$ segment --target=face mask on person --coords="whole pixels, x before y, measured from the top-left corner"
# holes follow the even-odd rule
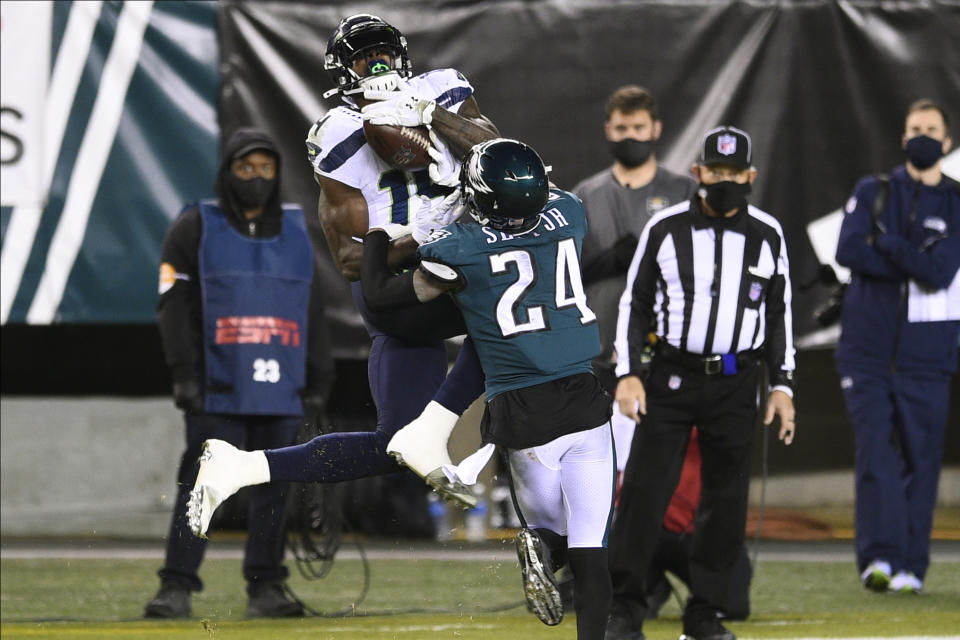
[[[613,141],[609,142],[609,149],[614,158],[626,167],[631,168],[638,166],[646,162],[655,149],[655,141],[651,140],[647,141],[640,141],[630,138],[626,138],[619,141]]]
[[[920,170],[924,170],[933,166],[943,156],[943,143],[940,141],[925,135],[918,135],[908,140],[906,144],[906,152],[909,162],[916,168]]]
[[[276,185],[276,179],[268,179],[261,177],[256,177],[251,179],[245,180],[231,173],[229,177],[229,183],[232,191],[241,207],[245,209],[255,209],[264,205],[269,199]]]
[[[751,182],[739,183],[728,180],[711,184],[700,183],[698,191],[699,195],[704,198],[712,210],[721,215],[733,209],[743,208],[746,204],[746,197],[751,191]]]

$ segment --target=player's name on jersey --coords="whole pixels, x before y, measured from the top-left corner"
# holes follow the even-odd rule
[[[548,210],[540,213],[541,220],[541,224],[537,227],[536,231],[552,231],[558,228],[569,226],[569,222],[565,218],[560,210],[556,208],[552,208]],[[515,236],[506,232],[494,230],[483,226],[482,231],[487,238],[487,243],[490,244],[501,241],[513,239]]]

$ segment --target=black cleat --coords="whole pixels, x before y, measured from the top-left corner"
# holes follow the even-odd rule
[[[532,612],[545,624],[551,626],[559,624],[563,618],[563,602],[549,560],[548,553],[540,536],[535,531],[525,528],[520,530],[516,538],[516,546],[522,573],[524,592],[528,608]]]

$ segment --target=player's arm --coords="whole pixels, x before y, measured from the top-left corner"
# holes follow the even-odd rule
[[[386,260],[389,243],[389,236],[385,231],[375,228],[366,234],[364,242],[365,249],[362,264],[362,288],[365,302],[372,312],[383,312],[395,308],[417,303],[427,302],[447,292],[455,289],[459,284],[459,278],[443,279],[431,272],[430,263],[424,263],[414,271],[408,271],[399,275],[394,275]]]
[[[198,256],[202,227],[200,212],[195,207],[182,213],[165,234],[161,256],[162,261],[160,294],[157,307],[157,322],[166,361],[171,369],[174,397],[178,407],[190,410],[201,410],[203,406],[203,361],[202,306],[199,278]]]
[[[433,128],[450,146],[456,156],[461,159],[471,147],[481,142],[499,137],[499,132],[493,123],[481,113],[475,97],[471,95],[462,104],[457,114],[438,105],[433,113],[431,124]]]
[[[321,188],[321,192],[318,204],[318,214],[334,263],[342,274],[350,281],[361,280],[361,269],[364,245],[356,239],[364,236],[368,229],[368,209],[366,201],[360,190],[333,179],[317,173],[316,178]],[[413,239],[408,236],[394,241],[388,248],[388,260],[390,265],[396,268],[408,261],[418,247]]]

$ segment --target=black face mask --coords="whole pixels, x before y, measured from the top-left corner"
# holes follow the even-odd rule
[[[924,170],[933,166],[943,156],[943,143],[935,139],[925,135],[919,135],[908,140],[906,144],[906,152],[909,162],[916,168],[920,170]]]
[[[655,149],[655,141],[651,140],[647,141],[640,141],[630,138],[626,138],[617,142],[609,141],[609,149],[614,158],[626,167],[631,168],[638,166],[646,162]]]
[[[232,173],[229,176],[229,185],[240,206],[245,209],[255,209],[264,205],[269,199],[276,185],[276,179],[269,179],[258,177],[246,180],[242,179]]]
[[[752,191],[750,182],[740,183],[729,181],[724,181],[711,184],[699,184],[698,194],[704,198],[712,210],[721,216],[732,209],[740,209],[746,206],[746,196]]]

